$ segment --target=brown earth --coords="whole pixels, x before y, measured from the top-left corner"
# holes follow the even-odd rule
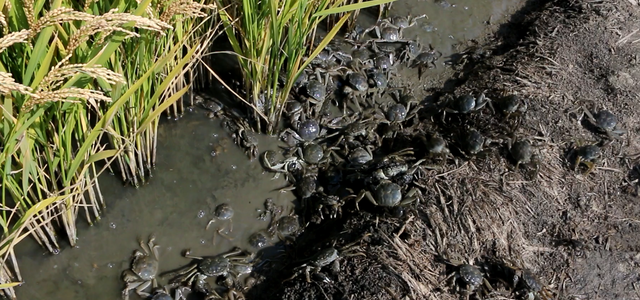
[[[282,268],[271,266],[261,283],[247,294],[250,299],[450,299],[465,297],[448,276],[456,271],[446,260],[459,260],[482,266],[493,289],[478,289],[470,298],[512,299],[525,297],[514,292],[503,265],[530,269],[539,277],[548,297],[554,299],[640,299],[640,205],[638,195],[640,144],[638,137],[640,130],[640,8],[635,0],[610,1],[531,1],[491,38],[480,45],[489,55],[466,55],[466,64],[454,66],[455,73],[443,88],[434,90],[435,98],[452,88],[457,93],[486,91],[487,95],[516,94],[528,101],[528,111],[520,118],[497,117],[493,114],[476,114],[463,120],[496,141],[511,133],[531,141],[539,158],[539,175],[532,179],[529,166],[516,171],[504,146],[490,147],[487,155],[432,171],[416,183],[424,188],[424,199],[398,219],[383,211],[364,204],[360,213],[350,214],[351,206],[345,207],[344,218],[310,228],[289,252],[291,264],[284,263]],[[283,279],[292,276],[291,267],[323,247],[334,245],[340,247],[367,233],[373,233],[359,243],[361,255],[342,258],[339,272],[328,276],[331,280],[306,282],[303,275],[283,283]],[[620,138],[611,139],[592,130],[581,107],[594,111],[606,108],[618,116],[620,126],[628,131]],[[601,143],[603,152],[593,172],[584,175],[583,168],[574,169],[575,148],[586,143]],[[443,121],[424,114],[418,127],[427,131],[435,127],[452,132],[456,130]]]

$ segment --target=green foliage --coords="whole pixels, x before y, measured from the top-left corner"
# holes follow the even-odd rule
[[[276,130],[287,98],[296,79],[305,67],[332,39],[349,17],[349,14],[344,15],[318,45],[315,51],[306,51],[310,48],[317,27],[329,14],[355,10],[390,2],[394,0],[380,0],[363,2],[351,5],[341,6],[346,0],[274,0],[270,1],[236,0],[217,0],[220,19],[224,24],[227,36],[238,57],[243,74],[248,99],[241,99],[254,110],[257,128],[261,130],[262,123],[266,123],[266,131],[272,133]],[[281,78],[286,79],[283,88],[278,84]]]
[[[76,220],[82,211],[87,221],[98,219],[103,203],[97,184],[97,176],[101,171],[95,163],[106,160],[107,164],[113,160],[129,163],[121,166],[132,170],[127,179],[145,174],[142,165],[150,168],[154,150],[155,130],[160,114],[179,99],[189,89],[176,84],[199,47],[189,47],[200,42],[194,33],[200,22],[194,18],[205,16],[203,10],[216,8],[190,1],[112,0],[93,2],[89,0],[80,8],[77,3],[66,0],[39,1],[27,0],[0,0],[2,32],[0,36],[0,156],[1,203],[0,222],[3,232],[0,242],[0,288],[6,297],[15,297],[12,289],[20,275],[12,248],[29,234],[51,252],[57,252],[59,247],[54,224],[61,224],[71,245],[76,243]],[[105,135],[111,142],[111,149],[100,143]],[[13,269],[8,268],[10,261]]]

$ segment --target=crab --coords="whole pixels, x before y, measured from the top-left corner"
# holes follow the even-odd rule
[[[370,86],[370,91],[375,94],[381,97],[388,85],[388,76],[383,73],[383,71],[372,69],[367,72],[368,79],[368,83]]]
[[[542,285],[537,277],[531,270],[527,269],[517,270],[514,279],[514,286],[521,288],[515,294],[525,299],[546,300],[554,299],[553,295]]]
[[[403,179],[399,176],[410,178],[409,179],[404,181],[411,181],[413,174],[417,171],[419,167],[425,160],[423,159],[419,160],[411,165],[406,160],[414,158],[407,155],[413,155],[413,149],[407,148],[388,155],[385,157],[375,165],[376,170],[372,174],[370,182],[381,182],[381,181],[394,179],[396,183],[395,179]]]
[[[347,65],[356,66],[373,67],[371,57],[371,52],[364,44],[360,43],[355,43],[354,41],[352,49],[352,54],[353,60]]]
[[[271,238],[270,234],[265,231],[257,231],[249,236],[248,241],[252,248],[259,249],[266,247],[270,242]]]
[[[555,299],[550,291],[544,286],[533,272],[529,269],[514,266],[514,262],[508,261],[500,262],[500,276],[505,278],[504,282],[509,285],[516,299],[545,300]]]
[[[392,101],[380,107],[382,110],[377,109],[374,115],[374,119],[381,123],[388,124],[390,131],[386,132],[382,137],[394,137],[400,129],[401,131],[403,127],[403,122],[407,121],[411,119],[417,115],[418,109],[417,107],[409,111],[405,105],[400,103],[396,103]]]
[[[206,281],[206,277],[217,277],[222,276],[226,278],[230,276],[239,276],[234,266],[239,265],[249,266],[252,265],[253,256],[238,248],[235,248],[230,251],[216,256],[208,257],[200,257],[190,255],[190,250],[185,250],[184,257],[195,260],[195,262],[178,271],[172,272],[170,274],[177,274],[178,276],[170,280],[170,283],[178,283],[192,286],[195,291],[206,294],[208,299],[220,299],[221,297],[212,289],[208,285]],[[214,298],[216,296],[219,298]]]
[[[349,96],[349,98],[353,99],[357,97],[362,99],[369,89],[369,84],[367,76],[361,73],[359,69],[354,71],[349,71],[346,75],[346,84],[343,89],[343,93]],[[354,103],[356,104],[357,111],[361,111],[359,100],[355,99]],[[345,106],[342,111],[346,111],[346,101]]]
[[[307,81],[305,88],[306,94],[310,97],[309,101],[315,104],[322,103],[325,99],[327,93],[325,85],[320,82],[320,81],[312,79],[312,80]]]
[[[444,112],[464,114],[475,112],[478,111],[484,107],[491,99],[487,98],[484,94],[485,93],[481,93],[477,98],[472,95],[468,94],[462,95],[454,98],[450,98],[446,99],[444,104],[445,106]]]
[[[574,171],[577,170],[580,165],[583,164],[587,166],[587,170],[582,175],[587,175],[593,171],[597,162],[601,155],[601,148],[596,145],[584,145],[586,146],[577,147],[571,151],[570,155],[575,157],[573,164]]]
[[[281,162],[277,161],[277,153],[272,150],[267,150],[260,156],[260,160],[264,168],[269,171],[275,173],[272,179],[277,179],[280,173],[288,173],[290,169],[296,169],[298,164],[299,164],[298,160],[294,157],[290,157]]]
[[[230,205],[226,203],[222,203],[215,208],[214,213],[214,217],[208,223],[205,229],[208,230],[211,224],[215,223],[217,220],[226,221],[228,220],[229,224],[229,228],[228,232],[231,232],[233,229],[232,217],[234,216],[234,210]],[[224,227],[221,227],[216,231],[221,235],[226,238],[231,240],[232,238],[228,237],[224,232],[223,234]],[[215,244],[215,237],[214,242]]]
[[[414,68],[418,67],[419,79],[421,78],[425,67],[429,69],[432,68],[437,68],[436,62],[442,55],[442,53],[433,49],[429,44],[430,50],[428,51],[422,52],[417,55],[410,66],[410,68]]]
[[[288,237],[295,237],[299,235],[303,230],[301,226],[297,215],[288,215],[280,218],[275,222],[276,226],[275,227],[275,232],[278,237],[282,240],[284,240]]]
[[[468,128],[466,131],[462,132],[458,139],[458,143],[461,149],[466,156],[476,156],[480,154],[484,153],[483,147],[488,141],[476,130],[472,128]]]
[[[155,237],[151,236],[146,244],[142,241],[139,242],[142,251],[136,250],[133,255],[131,268],[123,272],[122,277],[126,285],[125,289],[122,292],[122,296],[125,300],[129,298],[129,292],[134,289],[138,295],[144,298],[149,297],[149,293],[144,291],[150,286],[153,288],[157,288],[157,281],[156,277],[159,265],[158,245],[155,244]]]
[[[326,135],[326,130],[322,130],[318,121],[314,119],[307,119],[297,124],[295,132],[293,129],[289,128],[286,129],[281,133],[280,138],[286,141],[292,140],[298,143],[311,142],[322,136]],[[328,138],[333,135],[328,135],[323,138]]]
[[[374,187],[372,192],[368,190],[362,190],[355,198],[356,207],[359,211],[359,207],[358,203],[365,197],[372,203],[377,206],[388,207],[402,206],[418,200],[417,193],[419,193],[418,189],[413,188],[403,195],[401,186],[389,180],[382,180],[378,185]]]
[[[519,140],[512,144],[510,139],[508,142],[509,153],[511,157],[516,163],[515,167],[515,171],[518,171],[519,166],[524,165],[534,170],[533,178],[537,177],[539,170],[539,162],[536,155],[534,154],[532,145],[528,140],[524,139],[525,140]]]
[[[257,136],[253,131],[248,131],[241,127],[235,136],[235,143],[246,149],[246,152],[250,159],[250,160],[254,160],[258,155],[258,145],[259,141]]]
[[[304,174],[301,178],[292,185],[280,189],[278,190],[282,193],[290,191],[295,190],[297,194],[297,196],[304,200],[310,197],[314,194],[316,190],[318,185],[317,180],[317,173],[307,173],[309,174]]]
[[[395,48],[389,49],[391,51],[382,51],[378,45],[374,43],[372,49],[377,53],[373,61],[373,66],[369,69],[374,69],[379,71],[386,75],[388,81],[393,75],[394,77],[397,73],[397,65],[398,61],[396,58],[396,54]]]
[[[618,118],[611,111],[603,109],[599,111],[593,116],[589,111],[585,109],[584,111],[589,120],[596,130],[605,134],[610,138],[619,137],[627,132],[626,130],[618,127]]]
[[[424,50],[424,46],[420,44],[417,40],[413,41],[409,41],[405,46],[400,54],[400,60],[406,63],[411,68],[419,67],[419,77],[421,79],[424,68],[437,68],[436,61],[443,56],[441,52],[434,49],[431,44],[428,44],[428,50]]]
[[[507,118],[513,116],[517,116],[521,115],[525,113],[528,107],[527,102],[516,94],[512,94],[503,97],[496,101],[498,107]]]
[[[334,50],[330,47],[326,47],[320,51],[316,57],[312,60],[312,64],[318,66],[322,68],[330,68],[336,65],[339,65],[348,60],[352,60],[352,56],[346,53],[339,51]],[[337,58],[340,62],[336,61]]]
[[[213,97],[209,95],[203,94],[195,94],[195,103],[200,105],[210,112],[206,115],[210,118],[216,118],[222,116],[223,112],[224,105],[219,101]]]
[[[375,147],[368,145],[363,147],[359,147],[350,151],[347,157],[350,166],[360,167],[365,165],[374,159],[372,151]]]
[[[285,112],[286,114],[289,118],[289,123],[292,124],[299,124],[302,117],[304,113],[303,105],[299,101],[291,100],[287,101],[287,102],[285,106]]]
[[[345,41],[352,43],[356,43],[366,34],[365,32],[366,28],[361,27],[359,24],[355,24],[355,25],[352,30],[351,30],[346,33],[344,37]]]
[[[170,294],[170,290],[174,285],[169,285],[161,288],[155,289],[150,300],[186,300],[188,295],[192,290],[188,287],[182,286],[174,288],[174,294],[173,298]]]
[[[492,290],[491,286],[480,269],[480,268],[471,264],[461,262],[449,261],[447,263],[455,268],[452,274],[447,277],[450,278],[454,281],[452,283],[457,291],[460,292],[458,289],[459,285],[464,287],[463,294],[470,295],[477,292],[480,287],[484,285],[486,287],[490,290]]]
[[[284,280],[283,282],[292,280],[298,276],[305,273],[306,282],[311,282],[311,275],[321,274],[322,268],[331,265],[331,268],[334,273],[338,272],[340,268],[339,262],[339,258],[343,257],[366,256],[363,252],[357,252],[361,249],[355,245],[371,234],[369,233],[355,241],[340,248],[330,247],[325,248],[319,251],[315,254],[305,263],[295,268],[294,273],[291,277]],[[323,276],[321,276],[324,282],[327,278]]]
[[[309,142],[310,143],[305,143],[300,147],[296,147],[295,151],[298,155],[300,160],[301,160],[300,164],[307,164],[316,165],[324,163],[330,161],[332,158],[338,161],[343,160],[334,151],[339,148],[334,146],[320,145],[315,143]]]
[[[423,137],[423,141],[425,146],[426,153],[426,157],[430,158],[435,157],[440,157],[445,158],[449,156],[450,152],[447,146],[447,142],[440,135],[435,134],[428,137]]]
[[[407,40],[403,40],[403,29],[413,26],[417,24],[416,20],[426,17],[426,15],[421,15],[414,18],[409,17],[411,16],[403,17],[394,17],[380,20],[373,26],[365,30],[365,34],[371,31],[375,31],[378,40],[370,40],[376,42],[407,42]]]
[[[411,109],[414,104],[417,108],[421,102],[416,99],[416,98],[411,92],[411,88],[407,86],[404,87],[395,89],[391,92],[390,93],[393,99],[397,102],[406,106],[406,110],[409,111],[415,111]]]

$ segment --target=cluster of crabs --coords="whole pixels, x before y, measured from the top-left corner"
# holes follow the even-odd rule
[[[278,137],[287,145],[282,152],[268,150],[260,153],[257,136],[245,119],[225,111],[221,103],[212,97],[200,96],[198,101],[212,117],[221,118],[237,144],[245,149],[251,159],[258,158],[265,169],[276,177],[284,175],[291,185],[281,188],[282,192],[294,191],[299,202],[298,214],[285,214],[269,200],[265,201],[265,214],[271,218],[269,229],[251,234],[248,243],[257,250],[271,244],[275,236],[278,241],[292,242],[309,224],[342,217],[343,209],[356,214],[361,208],[401,218],[412,203],[422,200],[428,191],[420,182],[434,170],[480,160],[493,153],[506,160],[511,170],[533,181],[538,175],[540,162],[535,138],[523,136],[517,130],[526,116],[528,102],[517,94],[501,91],[481,91],[470,93],[437,93],[423,100],[415,97],[411,87],[401,84],[397,76],[398,68],[418,68],[419,78],[424,68],[435,68],[442,55],[431,47],[405,37],[403,31],[419,22],[423,17],[389,17],[366,29],[357,28],[343,39],[351,48],[350,53],[333,44],[324,48],[297,80],[285,110],[286,127]],[[170,299],[169,290],[175,290],[174,299],[182,299],[191,290],[204,295],[208,299],[241,299],[243,292],[251,286],[251,277],[241,284],[238,278],[251,272],[257,261],[255,254],[238,249],[212,257],[184,256],[195,261],[182,270],[169,273],[176,276],[164,288],[156,289],[152,295],[145,290],[150,286],[156,286],[157,260],[156,246],[151,239],[148,244],[140,243],[145,252],[136,252],[131,269],[125,272],[124,279],[127,284],[123,296],[135,289],[141,296],[156,299]],[[601,148],[626,132],[618,126],[617,117],[609,110],[580,107],[577,111],[584,125],[602,138],[598,143],[573,145],[566,156],[569,167],[585,175],[593,171],[601,154]],[[340,248],[326,247],[294,268],[292,279],[303,274],[307,280],[331,281],[322,268],[330,266],[334,269],[339,256],[366,255],[356,246],[351,245]],[[504,267],[501,274],[513,273],[511,285],[514,295],[527,299],[548,299],[550,295],[530,270]],[[454,269],[450,272],[456,286],[463,287],[461,293],[481,293],[489,271],[484,267],[468,264],[445,262]],[[231,219],[230,206],[215,214],[219,220]],[[210,285],[206,278],[216,278],[216,288]],[[473,56],[475,52],[470,50],[466,55]]]
[[[249,243],[253,249],[245,250],[236,247],[224,253],[212,256],[193,256],[188,249],[183,252],[184,257],[193,261],[182,268],[159,274],[159,247],[155,242],[155,237],[151,236],[147,242],[143,241],[139,242],[141,250],[136,250],[132,256],[131,267],[123,272],[122,276],[125,286],[122,292],[122,299],[127,300],[133,290],[142,299],[163,300],[185,300],[195,294],[202,296],[206,300],[229,300],[244,299],[244,292],[254,286],[255,280],[251,275],[255,267],[262,265],[258,250],[272,244],[272,240],[285,241],[296,237],[301,231],[298,219],[295,214],[283,214],[283,208],[275,205],[272,199],[265,199],[265,208],[258,218],[266,220],[270,219],[268,228],[250,236]],[[227,203],[222,203],[214,209],[214,218],[208,223],[207,228],[214,222],[226,222],[230,225],[235,210]],[[304,270],[309,273],[313,266],[320,263],[317,258],[313,256],[308,263],[299,268],[310,267]],[[225,234],[224,231],[226,226],[218,229],[218,233],[225,237],[233,229],[229,228]],[[167,285],[160,286],[157,281],[161,278],[169,278]],[[319,254],[321,262],[337,258]]]

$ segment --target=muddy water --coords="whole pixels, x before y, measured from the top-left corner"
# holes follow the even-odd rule
[[[412,40],[416,39],[425,46],[424,50],[428,50],[429,45],[443,55],[436,63],[436,68],[428,69],[423,73],[422,78],[436,78],[447,70],[447,61],[451,60],[453,54],[460,53],[470,45],[469,41],[481,39],[496,29],[499,24],[504,22],[515,12],[524,5],[525,0],[414,0],[410,1],[404,0],[394,2],[388,16],[409,16],[413,17],[426,14],[425,18],[416,20],[416,25],[403,30],[403,38]],[[357,23],[364,28],[372,26],[375,22],[377,15],[371,15],[371,10],[361,13]],[[418,73],[416,69],[399,68],[399,73],[405,81],[416,81]],[[368,37],[375,37],[373,30]]]
[[[194,255],[214,255],[228,250],[234,246],[251,249],[247,242],[249,234],[267,227],[268,223],[257,219],[265,199],[270,196],[280,205],[291,206],[292,193],[283,194],[273,190],[285,186],[284,180],[271,180],[272,174],[263,174],[259,161],[249,162],[244,153],[232,143],[217,121],[206,119],[202,113],[189,113],[177,122],[167,122],[159,127],[157,167],[149,184],[137,189],[123,186],[116,176],[105,174],[101,179],[101,187],[106,199],[107,209],[102,220],[92,227],[81,229],[77,248],[64,249],[60,254],[53,256],[45,253],[30,241],[20,245],[18,250],[21,270],[25,285],[17,290],[19,299],[119,299],[123,284],[120,280],[120,273],[129,266],[132,252],[138,248],[137,240],[154,233],[160,246],[160,271],[170,270],[189,263],[180,253],[189,247]],[[218,220],[205,230],[215,207],[221,203],[229,203],[235,210],[232,224]],[[222,227],[233,240],[229,240],[217,234],[217,229]],[[215,157],[210,156],[213,146],[221,150]],[[262,143],[274,145],[274,139],[263,138]]]
[[[54,256],[45,253],[31,241],[23,242],[18,248],[20,266],[25,285],[16,290],[20,299],[118,299],[123,285],[120,279],[121,272],[129,266],[131,253],[138,248],[137,241],[154,233],[160,246],[161,271],[174,269],[189,263],[180,253],[189,247],[194,255],[215,255],[236,246],[248,249],[247,240],[250,234],[267,226],[267,222],[257,220],[266,197],[274,198],[279,205],[291,205],[292,195],[272,192],[286,183],[282,180],[271,180],[272,175],[263,173],[259,163],[248,161],[243,153],[233,145],[217,121],[208,120],[202,114],[189,113],[178,122],[165,122],[159,127],[157,167],[149,184],[138,189],[123,187],[116,176],[106,174],[101,177],[101,187],[106,199],[107,207],[102,220],[94,226],[80,229],[78,247],[66,249]],[[423,74],[423,78],[438,78],[447,68],[444,63],[450,55],[461,51],[467,40],[480,39],[495,28],[489,24],[499,24],[524,4],[522,0],[495,0],[434,1],[430,0],[400,1],[395,2],[390,15],[413,15],[427,14],[428,18],[419,20],[417,26],[404,30],[404,37],[411,39],[419,38],[420,43],[431,46],[443,54],[437,63],[437,68],[428,70]],[[217,226],[224,226],[227,231],[231,224],[216,222],[209,230],[205,229],[215,207],[221,203],[230,203],[235,210],[230,236],[234,239],[228,240],[216,234]],[[403,81],[417,82],[417,70],[400,69],[399,73]],[[374,23],[374,16],[363,13],[359,21],[363,27]],[[214,147],[221,151],[215,158],[210,155]],[[265,138],[261,144],[275,145],[273,140],[269,141]],[[432,81],[442,83],[439,78]]]

